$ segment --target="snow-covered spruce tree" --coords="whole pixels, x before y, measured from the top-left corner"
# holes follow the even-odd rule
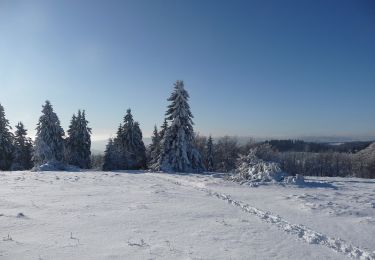
[[[91,156],[91,128],[87,126],[89,122],[86,119],[86,114],[85,110],[83,110],[79,119],[80,124],[79,125],[79,131],[81,134],[81,138],[83,146],[81,155],[82,157],[82,166],[85,168],[90,168],[91,164],[90,158]]]
[[[139,123],[134,121],[132,114],[130,109],[128,109],[125,116],[124,115],[124,120],[122,129],[121,134],[118,138],[120,142],[121,152],[123,154],[123,158],[127,161],[126,166],[122,169],[137,169],[146,168],[146,150],[142,138],[142,133],[139,126]]]
[[[160,140],[163,140],[165,133],[166,132],[168,128],[168,124],[167,119],[164,119],[164,121],[161,127],[161,129],[159,133],[159,136]]]
[[[5,112],[3,107],[0,103],[0,170],[10,170],[12,164],[13,156],[13,135],[10,130],[11,128],[8,121],[5,116]]]
[[[104,157],[103,170],[106,171],[116,170],[120,168],[119,165],[120,162],[119,157],[120,154],[117,146],[116,145],[114,140],[113,139],[109,139],[109,141],[106,147],[105,153]]]
[[[205,169],[203,161],[202,156],[198,149],[197,149],[193,146],[191,150],[191,158],[192,172],[203,172]]]
[[[64,139],[63,141],[64,131],[60,124],[60,122],[56,114],[53,110],[51,103],[47,100],[44,105],[42,110],[42,114],[39,119],[36,130],[37,130],[34,149],[33,157],[33,161],[35,166],[39,166],[43,164],[48,162],[53,163],[60,163],[63,161],[64,149]]]
[[[200,156],[201,159],[205,169],[207,169],[206,165],[207,159],[207,152],[206,147],[207,141],[207,137],[199,134],[200,133],[196,133],[194,137],[193,143],[193,147],[199,152]]]
[[[120,124],[118,128],[116,136],[113,140],[113,146],[112,150],[114,151],[114,155],[112,156],[112,160],[113,170],[126,169],[128,169],[128,162],[129,160],[128,155],[124,146],[123,137],[124,139],[124,128],[122,124]]]
[[[164,149],[164,137],[166,132],[168,128],[168,124],[167,119],[164,119],[164,121],[159,132],[159,146],[156,153],[156,157],[154,157],[153,162],[149,164],[149,168],[153,169],[154,170],[160,170],[160,166],[161,160],[162,152]]]
[[[207,152],[207,169],[209,172],[213,172],[215,170],[214,167],[214,155],[213,140],[211,135],[210,135],[207,142],[207,148],[206,146]]]
[[[64,158],[66,162],[72,165],[76,165],[76,160],[78,157],[77,152],[78,148],[77,150],[78,143],[76,142],[77,140],[77,127],[78,123],[77,116],[73,114],[69,127],[67,131],[68,136],[65,140]]]
[[[156,124],[154,127],[153,135],[151,138],[152,142],[149,146],[149,163],[150,167],[156,163],[159,157],[160,151],[160,136]]]
[[[73,116],[68,131],[67,131],[69,136],[66,140],[65,158],[66,162],[72,165],[82,168],[86,169],[90,168],[91,144],[91,129],[88,125],[88,121],[86,119],[85,111],[78,110],[78,114]]]
[[[165,133],[163,137],[161,155],[158,163],[156,166],[156,170],[182,172],[199,172],[204,170],[200,154],[193,146],[194,140],[193,122],[192,120],[193,116],[190,110],[190,107],[188,103],[189,96],[188,92],[184,89],[183,81],[177,81],[174,85],[174,89],[169,99],[168,99],[171,103],[168,107],[166,114],[166,119],[170,121],[170,125]]]
[[[31,138],[27,137],[27,131],[24,126],[22,122],[19,122],[16,126],[16,130],[14,136],[14,157],[12,166],[12,170],[26,170],[31,169],[33,165],[32,160],[32,155],[33,147]]]
[[[139,169],[145,169],[147,164],[146,157],[146,150],[142,138],[142,133],[138,122],[135,122],[129,108],[124,118],[123,126],[121,123],[118,129],[116,138],[114,140],[110,141],[107,147],[108,152],[106,152],[105,164],[103,169],[108,170],[116,170]]]
[[[135,163],[136,161],[135,169],[146,169],[147,165],[146,156],[146,149],[143,140],[143,136],[138,122],[135,122],[133,127],[134,135],[134,145]]]

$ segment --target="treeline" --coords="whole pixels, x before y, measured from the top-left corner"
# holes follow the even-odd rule
[[[3,107],[0,103],[0,170],[21,170],[30,169],[33,165],[32,160],[32,156],[33,144],[31,139],[27,137],[27,131],[21,121],[15,127],[15,131],[13,134],[11,131],[11,127],[8,121],[5,116],[5,112]]]
[[[297,140],[272,140],[258,143],[253,140],[241,145],[236,138],[227,136],[213,140],[212,136],[206,137],[195,133],[193,127],[193,117],[189,104],[189,93],[185,90],[183,81],[177,81],[169,98],[169,103],[160,130],[155,126],[152,138],[152,143],[146,147],[143,142],[143,137],[140,125],[133,117],[131,109],[127,110],[114,138],[109,139],[104,155],[91,155],[91,129],[88,125],[85,110],[78,110],[77,114],[73,115],[66,135],[50,102],[46,101],[42,108],[42,113],[37,124],[35,142],[28,137],[26,127],[20,121],[15,127],[14,133],[5,115],[4,108],[0,105],[0,170],[27,170],[33,168],[37,170],[70,170],[69,166],[74,166],[82,169],[121,170],[151,169],[155,171],[174,172],[235,172],[239,156],[248,154],[250,150],[256,147],[257,155],[262,160],[277,162],[283,170],[293,175],[298,174],[313,176],[352,176],[370,178],[375,178],[375,143],[365,142],[357,142],[335,145],[306,142]]]
[[[261,159],[268,161],[277,162],[284,171],[292,175],[299,174],[307,176],[327,176],[331,177],[335,176],[346,177],[352,176],[366,178],[375,178],[375,143],[367,142],[355,142],[344,145],[337,149],[324,149],[317,152],[313,149],[300,149],[307,144],[309,145],[313,143],[306,143],[302,141],[286,140],[281,140],[258,142],[251,140],[244,144],[240,144],[236,138],[227,136],[217,139],[213,145],[209,138],[202,136],[197,136],[196,139],[197,146],[203,156],[203,160],[207,169],[209,160],[213,162],[212,171],[225,172],[231,172],[235,171],[237,161],[240,155],[247,155],[250,149],[257,147],[257,156]],[[317,143],[315,148],[322,144]],[[340,152],[343,147],[345,152]],[[361,147],[366,147],[358,151]],[[352,153],[353,149],[357,152]],[[324,143],[321,147],[325,147]],[[282,147],[279,151],[280,146]],[[213,152],[208,151],[213,150]]]
[[[170,103],[165,114],[164,123],[160,132],[155,128],[153,140],[153,145],[149,147],[149,152],[146,152],[141,129],[139,123],[133,119],[130,108],[128,109],[122,123],[118,128],[116,137],[109,140],[105,152],[104,158],[97,156],[91,156],[91,129],[88,125],[85,111],[78,110],[78,114],[73,115],[66,137],[59,119],[50,102],[46,101],[42,108],[42,113],[37,124],[37,131],[34,144],[27,135],[27,131],[21,122],[17,124],[16,130],[13,134],[9,122],[5,116],[4,108],[0,105],[0,170],[27,170],[32,168],[36,170],[71,170],[73,166],[84,169],[101,166],[99,167],[104,170],[152,169],[157,171],[190,172],[201,172],[205,170],[200,152],[195,145],[195,136],[193,128],[193,117],[188,102],[190,94],[185,90],[183,81],[176,81],[173,91],[168,99]]]
[[[301,174],[309,176],[325,176],[332,177],[336,176],[345,177],[350,177],[375,178],[375,145],[371,145],[370,147],[365,149],[359,153],[332,152],[332,151],[319,153],[307,152],[291,152],[275,153],[275,161],[279,162],[283,170],[294,175],[297,174]]]
[[[364,141],[360,142],[360,141],[340,143],[336,144],[326,143],[310,142],[306,142],[302,140],[270,140],[265,142],[269,144],[274,148],[281,152],[288,152],[286,151],[295,152],[313,152],[317,153],[328,152],[353,153],[354,153],[364,149],[369,146],[373,142],[369,141]]]
[[[272,160],[280,163],[282,169],[291,174],[302,174],[310,176],[339,176],[343,177],[352,176],[368,178],[375,178],[375,143],[371,142],[350,142],[338,144],[315,143],[291,140],[272,140],[264,142],[270,146]]]
[[[15,131],[13,134],[9,122],[6,118],[3,106],[0,103],[0,170],[28,170],[49,163],[49,167],[56,166],[72,165],[81,168],[87,169],[91,167],[91,128],[88,127],[88,123],[85,111],[78,110],[78,113],[73,115],[68,131],[68,136],[65,137],[65,133],[60,124],[59,118],[54,111],[50,102],[46,101],[42,108],[42,113],[36,127],[37,133],[34,143],[27,135],[27,130],[21,121],[15,127]]]

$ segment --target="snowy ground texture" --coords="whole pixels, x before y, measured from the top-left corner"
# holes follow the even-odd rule
[[[224,180],[220,175],[177,175],[157,173],[129,172],[0,172],[0,259],[271,259],[375,259],[375,180],[348,178],[308,178],[305,186],[270,184],[253,187]]]

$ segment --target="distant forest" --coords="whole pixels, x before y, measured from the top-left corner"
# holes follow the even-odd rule
[[[364,149],[368,147],[373,141],[359,141],[340,143],[326,143],[310,142],[306,142],[302,140],[292,140],[269,140],[265,141],[280,152],[285,152],[289,151],[298,152],[313,152],[317,153],[326,152],[339,152],[354,153]]]
[[[257,150],[256,156],[266,161],[270,161],[278,163],[282,170],[292,175],[300,174],[305,176],[352,177],[375,178],[375,142],[369,141],[338,143],[323,143],[307,142],[299,140],[269,140],[262,142],[257,142],[253,139],[249,139],[248,143],[240,143],[236,137],[226,136],[215,140],[212,150],[213,166],[214,171],[231,173],[237,171],[240,156],[246,155],[253,149]],[[207,144],[209,141],[208,137],[196,135],[195,140],[196,146],[202,155],[207,168],[208,165],[208,151]]]

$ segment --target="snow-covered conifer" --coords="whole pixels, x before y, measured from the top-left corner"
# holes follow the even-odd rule
[[[137,169],[145,169],[146,167],[146,149],[143,140],[143,136],[138,122],[135,122],[133,127],[134,135],[134,148],[133,148],[135,155],[135,164],[134,168]]]
[[[158,147],[155,151],[153,156],[154,156],[152,163],[149,164],[149,167],[154,170],[160,170],[161,167],[160,166],[162,154],[164,150],[168,148],[166,147],[164,147],[164,137],[166,132],[168,128],[168,124],[167,119],[164,119],[164,121],[158,134],[159,135],[158,140],[159,138],[159,143]]]
[[[145,168],[146,161],[146,157],[145,148],[142,138],[142,133],[139,127],[139,123],[134,121],[133,117],[131,113],[131,109],[128,109],[124,117],[123,128],[122,126],[121,136],[117,136],[121,143],[121,153],[123,154],[123,158],[127,161],[126,166],[122,169],[136,169]]]
[[[124,128],[122,124],[120,124],[118,128],[116,137],[113,140],[113,146],[112,150],[116,152],[115,153],[112,157],[113,157],[112,161],[113,169],[127,169],[128,167],[128,162],[129,160],[128,155],[125,148],[124,139]]]
[[[82,154],[82,164],[85,168],[89,168],[91,165],[90,156],[91,158],[91,129],[88,125],[88,121],[86,119],[86,114],[85,110],[83,110],[79,121],[80,123],[80,132],[82,136],[83,143]]]
[[[109,139],[108,144],[107,144],[104,156],[104,160],[103,169],[105,171],[115,170],[118,169],[118,152],[117,148],[113,139]]]
[[[31,169],[33,165],[32,162],[32,153],[33,149],[32,142],[31,138],[27,137],[27,131],[24,126],[22,122],[19,122],[16,126],[16,130],[14,136],[14,157],[12,166],[12,170],[26,170]]]
[[[195,172],[203,170],[200,154],[193,146],[194,137],[193,124],[192,118],[193,118],[188,102],[189,96],[188,92],[184,88],[183,81],[177,81],[174,85],[174,89],[168,100],[172,103],[168,107],[166,114],[166,119],[170,121],[170,125],[165,133],[163,137],[161,154],[157,168],[164,171],[168,171],[187,172],[191,171]]]
[[[63,141],[64,131],[60,124],[60,122],[56,114],[53,110],[51,103],[47,100],[43,106],[42,113],[36,128],[37,131],[34,150],[33,159],[35,165],[38,166],[48,162],[62,162],[64,153],[64,139]]]
[[[213,152],[214,154],[213,144],[213,140],[211,135],[210,135],[207,142],[207,170],[210,172],[214,171],[214,157]]]
[[[160,136],[156,125],[155,124],[152,139],[151,137],[152,142],[149,147],[150,154],[149,157],[150,157],[149,164],[152,167],[157,161],[159,157],[160,151]]]
[[[67,131],[69,136],[66,140],[66,156],[65,156],[67,163],[77,166],[81,168],[86,168],[86,169],[90,167],[91,145],[91,129],[88,125],[88,121],[86,119],[86,115],[84,109],[83,111],[79,110],[77,116],[73,115],[68,131]]]
[[[161,129],[159,133],[159,137],[161,141],[164,137],[164,135],[166,131],[168,128],[168,124],[167,119],[164,119],[164,121],[161,127]]]
[[[77,131],[77,123],[78,125],[77,119],[77,115],[73,114],[69,127],[67,131],[68,136],[65,140],[65,151],[64,149],[65,155],[65,161],[70,164],[72,165],[76,164],[76,158],[78,158],[77,151]]]
[[[123,126],[121,123],[118,129],[116,138],[112,139],[112,144],[109,143],[107,148],[111,148],[110,151],[114,151],[115,154],[111,156],[111,169],[120,169],[124,170],[129,169],[137,169],[146,168],[146,150],[142,138],[142,133],[138,122],[134,121],[132,114],[129,108],[124,118]]]
[[[194,147],[192,147],[191,152],[191,167],[192,165],[191,171],[194,172],[201,172],[205,169],[203,161],[202,156],[198,149]]]
[[[13,136],[10,130],[11,128],[9,124],[9,121],[6,119],[4,109],[2,105],[0,103],[0,170],[8,170],[11,168],[13,157]]]

